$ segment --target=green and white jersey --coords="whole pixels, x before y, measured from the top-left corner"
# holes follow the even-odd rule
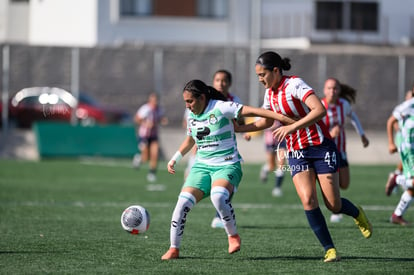
[[[414,176],[414,98],[404,102],[396,107],[393,112],[393,115],[398,121],[400,131],[401,141],[398,148],[403,166],[403,172],[405,176],[409,178]]]
[[[414,150],[414,98],[409,100],[405,101],[399,105],[394,109],[392,114],[398,121],[401,137],[401,143],[399,147],[400,151],[409,150],[407,149]]]
[[[226,102],[218,100],[210,100],[202,115],[196,115],[191,112],[190,111],[187,120],[187,135],[192,136],[196,143],[197,149],[197,161],[208,165],[217,166],[233,164],[242,160],[237,148],[237,143],[232,120],[237,118],[243,105],[233,102],[228,101]]]

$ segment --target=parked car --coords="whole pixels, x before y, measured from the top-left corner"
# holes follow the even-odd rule
[[[23,89],[16,93],[12,98],[10,104],[10,119],[15,123],[17,127],[30,128],[35,121],[43,121],[48,120],[70,122],[73,114],[78,122],[83,125],[128,123],[132,119],[129,113],[123,110],[107,107],[97,103],[94,99],[85,94],[81,93],[78,100],[70,93],[64,89],[53,87],[33,87]]]

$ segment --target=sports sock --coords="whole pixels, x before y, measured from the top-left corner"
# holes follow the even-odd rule
[[[399,216],[403,216],[404,212],[405,213],[413,199],[413,197],[407,192],[409,191],[405,191],[401,196],[400,200],[394,212],[395,215]]]
[[[305,210],[305,213],[309,224],[314,233],[325,250],[326,251],[331,248],[335,248],[330,234],[324,217],[319,207],[316,208],[311,210]]]
[[[230,236],[236,235],[237,233],[236,223],[234,210],[231,204],[229,191],[225,188],[220,186],[216,186],[212,188],[210,198],[213,204],[217,211],[221,216],[226,233]]]
[[[216,212],[216,216],[214,216],[221,219],[220,214],[217,210]],[[234,194],[234,191],[230,196],[229,200],[231,201]]]
[[[354,217],[352,218],[357,218],[359,214],[359,209],[351,202],[347,199],[345,198],[341,198],[342,206],[341,210],[338,212],[350,216]],[[337,212],[336,214],[338,214]]]
[[[170,237],[171,247],[178,248],[180,247],[181,240],[184,232],[184,228],[187,216],[192,207],[196,204],[196,200],[194,196],[187,192],[181,192],[178,197],[177,203],[175,208],[173,212],[170,231]]]
[[[284,177],[284,173],[281,169],[277,169],[275,172],[276,177],[275,186],[276,187],[280,188],[282,184]]]
[[[403,175],[398,175],[396,178],[396,183],[406,189],[408,188],[412,188],[413,186],[413,179],[411,178],[407,178]]]

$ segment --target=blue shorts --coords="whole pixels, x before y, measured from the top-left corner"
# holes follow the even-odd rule
[[[329,174],[338,172],[340,154],[339,156],[336,144],[329,138],[325,138],[322,144],[315,146],[310,146],[304,149],[291,152],[288,153],[289,169],[292,177],[296,174],[300,172],[307,171],[310,169],[314,170],[316,174]]]

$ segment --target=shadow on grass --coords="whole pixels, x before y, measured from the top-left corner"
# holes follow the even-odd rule
[[[414,258],[403,258],[381,257],[368,257],[346,256],[341,256],[341,261],[352,260],[377,260],[381,261],[398,262],[414,262]],[[276,260],[318,260],[322,259],[320,257],[290,256],[275,256],[271,257],[248,257],[243,259],[251,261]]]
[[[281,260],[290,261],[294,260],[311,261],[321,261],[321,257],[301,256],[281,256],[259,257],[245,257],[241,256],[240,258],[237,258],[237,261],[241,260],[242,261],[266,261]],[[414,262],[414,258],[403,258],[381,257],[366,257],[348,256],[344,256],[346,257],[341,256],[341,261],[354,260],[367,260],[376,261],[399,262]],[[185,256],[180,256],[180,258],[173,261],[180,260],[195,260],[206,259],[204,260],[210,259],[205,257]],[[211,258],[212,261],[218,258]]]

